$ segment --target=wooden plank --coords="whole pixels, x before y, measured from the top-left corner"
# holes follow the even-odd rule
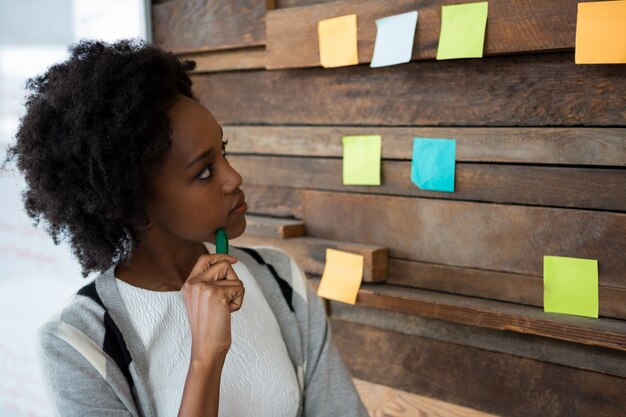
[[[456,140],[456,160],[460,162],[487,162],[541,164],[595,165],[626,167],[626,128],[444,128],[364,127],[252,126],[223,126],[225,138],[229,138],[228,151],[233,154],[241,153],[250,154],[327,157],[342,157],[343,151],[341,141],[341,136],[350,135],[377,134],[382,136],[382,159],[412,160],[412,137],[435,138],[448,138]]]
[[[273,7],[273,1],[243,0],[232,1],[204,0],[173,0],[164,3],[152,5],[152,12],[153,42],[157,45],[168,50],[181,53],[186,52],[194,52],[264,45],[265,41],[265,12]]]
[[[458,0],[440,0],[435,2],[426,0],[403,0],[391,2],[347,0],[298,8],[272,10],[266,15],[267,31],[268,69],[275,69],[320,66],[317,25],[320,20],[350,14],[357,14],[357,27],[359,63],[371,63],[376,35],[376,19],[392,15],[418,10],[419,16],[412,55],[412,59],[435,59],[441,24],[441,6],[445,4],[456,4]],[[574,48],[576,23],[577,2],[569,0],[500,0],[489,4],[484,51],[484,55],[561,50]]]
[[[626,288],[626,214],[578,210],[491,204],[471,202],[314,191],[304,192],[304,213],[307,235],[325,239],[376,245],[389,248],[389,257],[439,264],[521,274],[539,277],[543,277],[543,255],[551,255],[595,259],[599,261],[599,281],[602,285]]]
[[[426,417],[498,417],[496,416],[472,409],[448,403],[424,396],[421,396],[375,383],[353,378],[355,386],[369,414],[373,416],[396,417],[413,417],[417,416]]]
[[[251,47],[246,48],[227,50],[213,51],[185,54],[179,54],[179,58],[194,60],[196,63],[196,68],[188,73],[200,73],[239,70],[264,69],[266,56],[264,47]]]
[[[590,416],[614,417],[622,416],[626,405],[626,379],[601,374],[483,350],[384,330],[331,318],[333,337],[346,364],[354,377],[441,400],[507,417],[526,417],[531,416],[554,417]]]
[[[321,275],[324,269],[326,257],[326,249],[330,248],[363,255],[364,261],[363,282],[381,282],[386,280],[388,272],[387,249],[369,245],[364,245],[347,242],[330,241],[306,237],[299,237],[288,239],[279,239],[262,236],[249,235],[245,233],[241,236],[231,241],[234,246],[271,246],[282,250],[292,256],[305,272]]]
[[[298,219],[303,219],[303,207],[302,205],[303,199],[301,190],[279,187],[256,186],[247,184],[248,178],[244,178],[244,183],[241,188],[246,193],[246,201],[249,209],[249,213],[263,215],[271,215],[281,217],[294,217]]]
[[[277,71],[240,71],[193,75],[194,90],[202,102],[223,125],[262,124],[382,126],[549,126],[626,126],[626,111],[623,98],[626,94],[626,73],[621,65],[575,65],[572,52],[500,57],[478,60],[459,60],[415,62],[374,71],[365,65],[328,71],[321,68]]]
[[[431,198],[556,207],[583,208],[626,212],[626,169],[581,168],[461,163],[456,163],[455,176],[455,193],[446,193],[419,189],[410,179],[411,162],[382,160],[381,186],[344,185],[342,178],[342,159],[266,156],[250,156],[234,155],[229,158],[232,165],[251,185],[274,186],[401,196],[427,197]],[[265,170],[266,166],[271,166],[272,170]],[[408,142],[404,147],[411,148]],[[256,174],[264,171],[264,175]]]
[[[389,275],[386,283],[479,297],[505,301],[534,306],[543,307],[543,279],[538,277],[500,272],[433,264],[390,258],[389,263]],[[599,315],[626,320],[626,288],[599,285]]]
[[[304,236],[304,222],[298,220],[279,218],[275,218],[250,214],[246,214],[246,234],[282,239]]]
[[[339,319],[387,330],[482,349],[488,351],[506,354],[544,362],[626,378],[626,362],[622,351],[591,346],[538,336],[453,323],[438,319],[423,317],[358,305],[351,305],[335,301],[329,301],[329,316],[334,319]]]
[[[577,343],[622,351],[626,351],[626,322],[607,318],[593,318],[553,313],[546,313],[541,309],[509,303],[425,290],[404,288],[386,284],[363,284],[358,293],[356,304],[403,313],[444,320],[449,322],[485,328],[510,331]],[[311,284],[317,289],[320,281],[310,279]]]

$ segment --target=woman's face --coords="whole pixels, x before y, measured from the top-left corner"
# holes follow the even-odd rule
[[[181,95],[169,113],[172,130],[172,147],[161,172],[154,182],[156,195],[149,205],[151,220],[156,225],[177,238],[193,242],[215,242],[215,231],[220,228],[225,228],[228,238],[233,240],[244,232],[246,225],[245,212],[247,208],[241,188],[242,178],[230,165],[223,155],[222,141],[223,137],[222,128],[207,109],[196,101]],[[239,211],[231,211],[239,205]]]

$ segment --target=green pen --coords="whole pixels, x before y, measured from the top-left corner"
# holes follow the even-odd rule
[[[229,252],[228,240],[226,232],[224,228],[221,228],[216,231],[216,239],[215,237],[216,245],[216,253],[219,254],[228,254]]]

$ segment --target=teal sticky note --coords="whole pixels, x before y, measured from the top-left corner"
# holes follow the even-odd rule
[[[436,59],[439,60],[463,58],[479,58],[483,56],[484,42],[488,12],[488,2],[479,2],[477,3],[470,3],[442,6],[441,13],[441,28]]]
[[[380,185],[381,169],[381,157],[382,139],[380,135],[356,135],[342,137],[343,151],[343,183],[346,185]]]
[[[411,181],[421,189],[428,190],[450,192],[454,191],[456,148],[456,140],[452,139],[422,138],[415,137],[413,141],[413,154],[411,172]]]
[[[553,256],[544,256],[544,311],[558,313],[598,318],[599,301],[598,290],[598,260]]]
[[[418,11],[413,11],[406,13],[390,16],[376,20],[377,32],[373,56],[370,67],[374,68],[410,62],[412,54],[413,44],[418,16]]]

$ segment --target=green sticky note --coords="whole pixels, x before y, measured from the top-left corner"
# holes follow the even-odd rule
[[[598,318],[598,264],[597,260],[552,256],[544,256],[544,311]]]
[[[342,137],[343,149],[343,185],[380,185],[381,159],[381,135],[362,135],[360,136],[346,136]]]
[[[484,41],[488,11],[488,2],[473,3],[442,6],[441,21],[441,28],[436,60],[464,58],[481,58],[483,54]]]

